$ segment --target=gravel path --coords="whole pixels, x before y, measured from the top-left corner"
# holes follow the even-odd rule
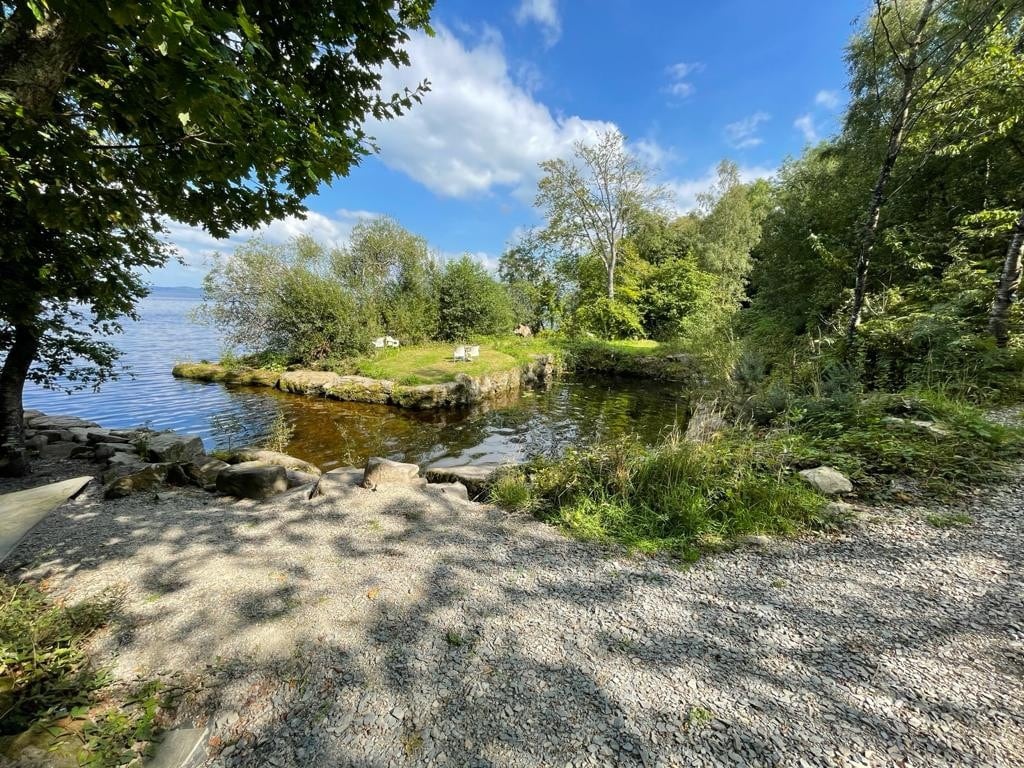
[[[840,535],[816,536],[716,555],[680,571],[663,562],[627,557],[565,538],[548,526],[417,489],[366,490],[336,484],[312,503],[295,496],[262,504],[230,501],[183,489],[158,502],[137,497],[104,503],[93,490],[62,508],[30,535],[4,565],[16,575],[47,576],[58,590],[83,596],[111,586],[125,590],[125,613],[98,650],[122,676],[161,670],[203,671],[208,682],[182,716],[211,717],[211,756],[205,766],[560,766],[564,765],[767,766],[1024,766],[1024,478],[964,504],[976,522],[965,529],[938,529],[926,523],[921,509],[879,510]]]

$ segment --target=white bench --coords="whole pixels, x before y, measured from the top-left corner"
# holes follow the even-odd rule
[[[400,344],[399,340],[390,336],[386,336],[384,339],[384,345],[390,348],[399,348]]]
[[[455,349],[453,355],[453,361],[467,361],[468,359],[467,351],[465,346],[460,346]]]
[[[467,347],[467,358],[470,360],[478,358],[480,354],[480,347],[476,345]]]

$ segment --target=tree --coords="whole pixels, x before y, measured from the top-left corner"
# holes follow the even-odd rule
[[[297,6],[280,0],[201,3],[167,0],[148,3],[107,3],[96,0],[16,0],[0,5],[0,187],[0,270],[6,283],[0,303],[0,344],[7,351],[0,374],[0,471],[11,474],[28,471],[22,425],[22,392],[26,378],[53,387],[62,372],[76,385],[101,382],[113,373],[116,349],[94,337],[119,331],[117,318],[131,313],[146,289],[139,272],[164,263],[171,253],[159,238],[166,218],[204,227],[215,236],[303,211],[302,200],[335,174],[343,175],[373,146],[362,125],[369,118],[390,119],[419,100],[426,86],[387,97],[379,93],[383,67],[409,64],[404,45],[412,29],[427,29],[432,0],[382,0],[353,3],[335,0]]]
[[[747,185],[741,181],[738,165],[728,160],[719,163],[717,183],[710,189],[698,195],[698,212],[697,236],[694,249],[700,266],[704,271],[718,276],[724,289],[736,298],[740,296],[751,267],[751,251],[760,240],[762,223],[769,210],[771,199],[769,184],[761,178]]]
[[[512,310],[508,296],[502,285],[495,280],[482,265],[472,259],[467,254],[446,264],[439,278],[439,338],[450,341],[465,341],[474,336],[507,333],[512,326]]]
[[[362,314],[373,327],[374,333],[380,332],[399,337],[404,342],[419,342],[432,337],[436,333],[437,311],[436,282],[437,268],[425,239],[408,231],[392,218],[379,217],[355,224],[349,244],[335,255],[334,271],[337,277],[354,291],[362,308]]]
[[[668,197],[665,189],[652,183],[653,171],[627,151],[623,135],[614,129],[600,134],[594,143],[575,142],[573,160],[555,159],[540,163],[544,175],[539,183],[535,205],[542,210],[547,220],[544,236],[558,244],[568,253],[578,256],[589,254],[599,258],[605,269],[607,297],[614,300],[621,241],[628,232],[639,211],[656,209]]]
[[[973,56],[993,21],[1005,15],[1007,3],[1002,0],[948,0],[937,4],[934,0],[875,0],[875,8],[864,34],[855,39],[848,56],[853,74],[850,84],[854,97],[847,119],[846,133],[855,134],[860,130],[874,131],[884,138],[885,149],[880,162],[857,243],[853,298],[846,330],[847,347],[851,346],[861,317],[868,286],[868,272],[879,232],[883,209],[891,192],[891,180],[910,131],[934,109],[936,103],[944,97],[950,80]]]
[[[510,245],[499,258],[498,272],[501,280],[506,286],[512,300],[516,323],[526,324],[535,332],[547,327],[553,328],[559,314],[562,301],[562,286],[555,274],[550,253],[543,239],[532,230]]]

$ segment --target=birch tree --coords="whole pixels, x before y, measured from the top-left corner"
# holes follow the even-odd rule
[[[539,164],[544,174],[539,183],[535,206],[542,210],[547,220],[544,236],[570,254],[578,256],[590,253],[598,257],[607,272],[607,298],[614,299],[621,244],[640,211],[658,209],[668,197],[665,187],[653,183],[654,171],[626,149],[623,134],[613,129],[599,135],[594,143],[576,141],[572,158],[548,160]]]

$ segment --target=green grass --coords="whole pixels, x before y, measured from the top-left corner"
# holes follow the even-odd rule
[[[528,511],[533,505],[534,499],[531,487],[524,473],[519,468],[510,471],[502,472],[496,479],[490,489],[489,494],[490,501],[496,505],[510,512],[521,512]]]
[[[941,529],[947,529],[965,527],[974,523],[973,518],[965,513],[957,512],[950,512],[948,513],[937,513],[927,514],[925,517],[926,522],[933,527]]]
[[[698,445],[671,438],[656,448],[645,448],[630,440],[569,452],[562,460],[532,466],[530,490],[540,516],[582,539],[618,543],[633,551],[670,554],[688,559],[735,536],[754,533],[789,534],[819,523],[825,500],[793,476],[784,463],[786,453],[774,442],[751,440],[748,435],[728,434],[710,444]]]
[[[0,582],[0,754],[13,758],[27,747],[42,748],[65,760],[85,766],[137,765],[148,752],[176,692],[158,680],[129,685],[115,685],[104,670],[93,667],[85,651],[90,640],[119,610],[120,600],[109,593],[71,605],[54,600],[35,584]]]
[[[463,344],[447,343],[432,343],[380,351],[371,356],[356,359],[351,366],[357,374],[373,378],[389,380],[408,385],[431,384],[454,381],[459,373],[478,376],[514,370],[526,363],[535,355],[553,352],[556,348],[552,341],[543,339],[497,339],[481,339],[472,343],[480,345],[480,356],[469,362],[453,361],[453,353],[456,347]]]

